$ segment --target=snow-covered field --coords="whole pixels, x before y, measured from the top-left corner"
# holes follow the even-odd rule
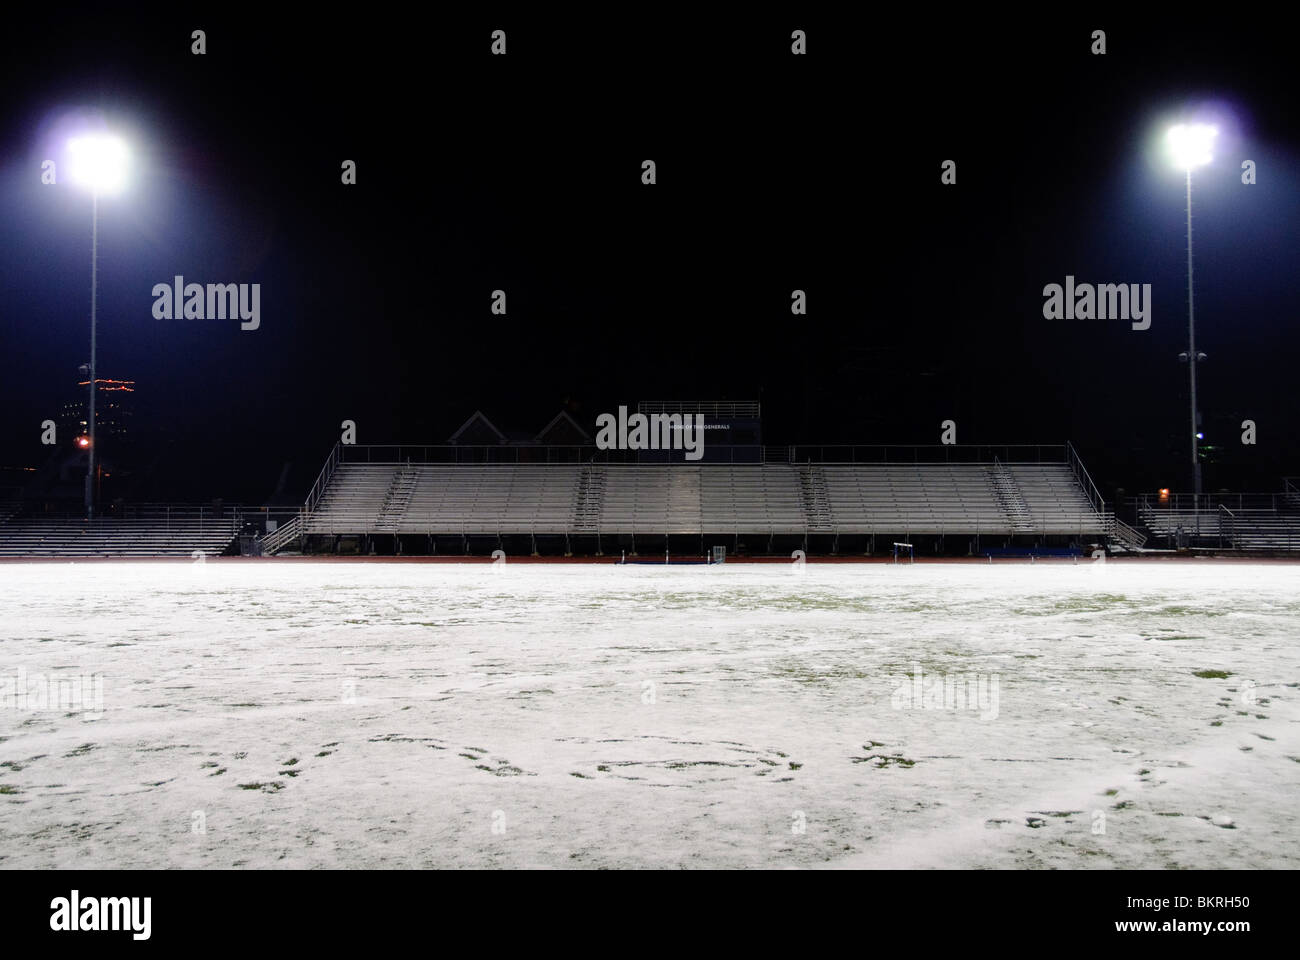
[[[236,562],[0,564],[0,867],[741,866],[1300,867],[1300,565],[1199,562],[964,565],[648,566]],[[49,710],[51,677],[68,681],[54,690],[87,695]]]

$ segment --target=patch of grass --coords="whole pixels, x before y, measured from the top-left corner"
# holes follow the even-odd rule
[[[906,768],[910,768],[915,765],[916,761],[898,756],[889,756],[878,754],[875,754],[863,757],[850,757],[854,763],[873,762],[877,769],[882,769],[891,766],[900,766]]]
[[[13,795],[19,793],[19,789],[6,784],[7,785],[0,785],[0,795]]]
[[[1199,678],[1206,679],[1225,679],[1233,675],[1233,672],[1215,669],[1209,669],[1194,672],[1193,675]]]

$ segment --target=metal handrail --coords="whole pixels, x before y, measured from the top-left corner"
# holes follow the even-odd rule
[[[1213,512],[1220,505],[1234,505],[1236,510],[1268,510],[1277,511],[1286,501],[1286,495],[1273,492],[1238,492],[1234,493],[1204,493],[1198,496],[1190,493],[1170,493],[1167,498],[1161,499],[1150,494],[1143,494],[1133,497],[1126,498],[1126,502],[1134,507],[1150,511],[1184,512]]]
[[[273,554],[302,533],[302,514],[295,516],[275,530],[259,539],[258,543],[264,555]]]
[[[329,480],[340,461],[341,441],[336,441],[329,454],[321,471],[311,489],[304,504],[304,509],[310,513],[315,507],[323,493]]]
[[[989,462],[998,455],[1007,463],[1069,463],[1069,452],[1066,444],[845,444],[770,446],[755,444],[705,444],[705,459],[686,463],[691,466],[721,462],[742,463],[970,463]],[[342,445],[337,442],[322,474],[339,463],[398,463],[410,460],[421,463],[504,462],[529,463],[618,462],[658,463],[663,461],[649,459],[649,455],[680,451],[604,450],[593,445],[497,444],[388,444]]]
[[[1069,462],[1076,479],[1084,489],[1099,514],[1106,514],[1105,502],[1078,454],[1071,441],[1067,441],[1065,445]]]

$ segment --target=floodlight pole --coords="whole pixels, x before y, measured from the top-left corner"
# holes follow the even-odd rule
[[[1202,490],[1202,476],[1198,450],[1197,395],[1196,370],[1197,360],[1194,326],[1192,214],[1191,199],[1191,169],[1189,165],[1186,172],[1187,237],[1188,265],[1188,303],[1189,337],[1188,359],[1189,369],[1191,431],[1190,435],[1194,493],[1194,512],[1197,516],[1197,526],[1199,530],[1199,500]]]
[[[97,213],[98,189],[92,193],[92,289],[90,329],[90,345],[88,423],[89,453],[87,474],[85,484],[85,506],[87,520],[94,519],[94,489],[96,446],[96,319],[97,297]]]

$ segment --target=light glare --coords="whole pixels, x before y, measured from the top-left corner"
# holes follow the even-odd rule
[[[69,141],[70,171],[72,181],[99,194],[109,194],[118,192],[125,186],[128,157],[127,147],[122,140],[113,136],[98,135],[73,138]]]
[[[1211,151],[1214,140],[1218,133],[1217,127],[1205,124],[1178,124],[1169,129],[1167,136],[1167,143],[1172,157],[1179,168],[1188,170],[1210,163],[1212,159]]]

